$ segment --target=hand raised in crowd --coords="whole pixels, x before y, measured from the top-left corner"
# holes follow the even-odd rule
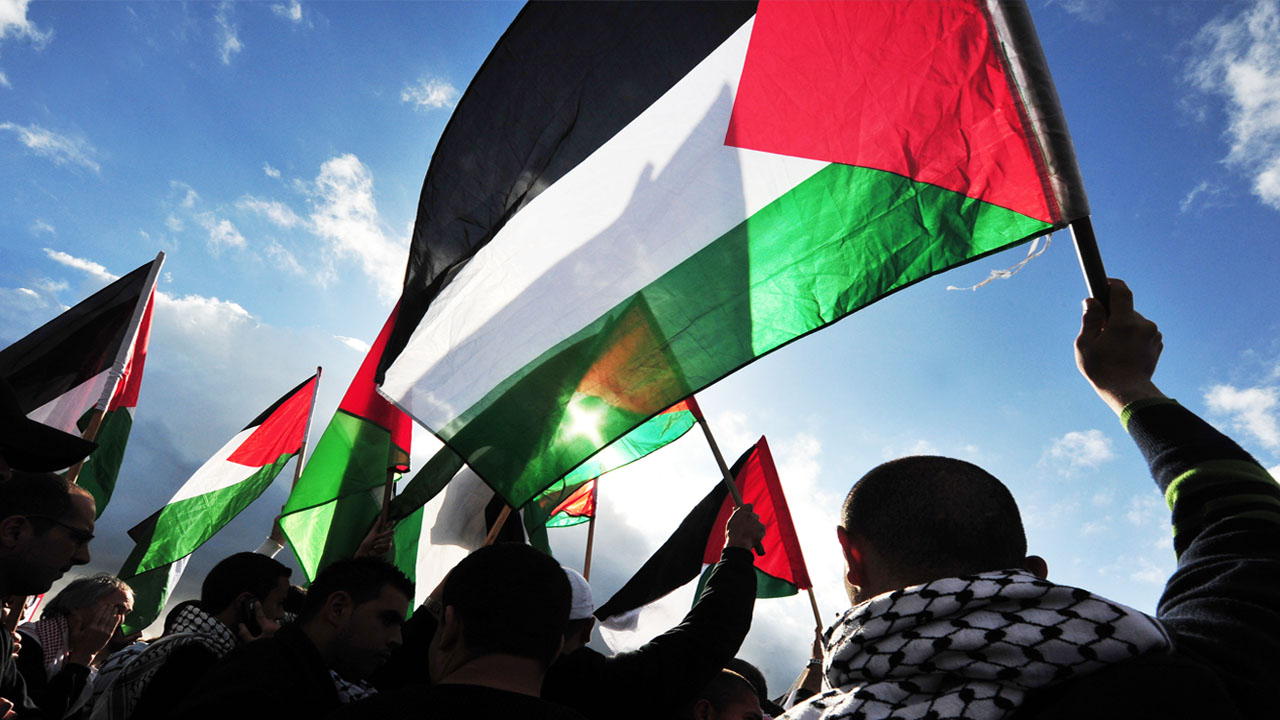
[[[380,517],[362,541],[355,553],[355,557],[369,557],[384,558],[391,549],[393,540],[394,527],[385,526],[383,521]]]
[[[1163,348],[1162,337],[1156,325],[1134,310],[1132,292],[1122,280],[1110,278],[1110,313],[1094,298],[1085,299],[1081,330],[1075,342],[1076,365],[1101,398],[1118,414],[1130,403],[1140,399],[1164,396],[1151,380]]]
[[[252,610],[259,632],[255,635],[244,622],[239,623],[237,633],[242,642],[247,643],[260,639],[271,637],[280,629],[280,623],[275,618],[267,618],[262,609],[262,603],[254,601]]]
[[[88,666],[110,640],[121,620],[121,616],[114,606],[91,606],[71,612],[68,618],[68,662],[81,665]]]
[[[751,504],[747,503],[736,508],[726,524],[726,547],[737,547],[749,550],[764,538],[766,529],[753,509]]]

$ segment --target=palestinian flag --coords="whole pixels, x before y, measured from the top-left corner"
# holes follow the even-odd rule
[[[692,510],[673,534],[616,594],[595,610],[604,640],[616,652],[637,647],[645,640],[635,635],[640,626],[640,617],[665,596],[694,579],[719,560],[725,544],[725,528],[734,506],[723,483],[719,484]],[[745,503],[751,504],[765,526],[764,555],[754,556],[757,579],[757,598],[790,596],[811,585],[795,529],[766,439],[762,438],[736,461],[731,471]],[[662,626],[659,633],[673,626],[673,622]]]
[[[135,610],[125,619],[126,633],[145,628],[159,616],[169,592],[180,576],[187,557],[261,495],[290,460],[298,455],[304,443],[319,377],[317,373],[279,399],[238,433],[188,479],[166,505],[128,532],[136,543],[118,576],[128,582],[135,592]]]
[[[753,360],[883,297],[950,268],[1063,227],[1088,212],[1065,123],[1024,3],[995,0],[867,1],[859,2],[656,3],[529,3],[507,30],[462,97],[434,152],[420,199],[400,315],[380,364],[382,393],[436,434],[514,506],[522,505],[602,448],[675,403]]]
[[[544,527],[567,527],[585,522],[594,516],[596,491],[595,479],[639,459],[681,437],[696,423],[702,414],[693,397],[680,402],[642,424],[594,455],[563,478],[555,482],[524,507],[523,514],[525,524],[536,544],[549,553],[544,541],[536,541],[543,536],[537,529]]]
[[[131,428],[139,394],[148,349],[155,294],[153,289],[149,297],[121,378],[101,420],[95,438],[100,447],[85,460],[75,481],[92,494],[96,502],[97,516],[101,515],[110,499],[118,478]]]
[[[328,427],[324,431],[282,510],[280,525],[308,580],[313,580],[319,571],[335,560],[353,556],[360,543],[372,526],[379,512],[388,468],[395,467],[407,470],[411,448],[412,421],[375,392],[373,381],[376,364],[398,312],[394,309],[357,372]]]
[[[9,382],[20,406],[28,410],[29,418],[79,436],[86,430],[95,409],[105,412],[95,436],[99,446],[82,470],[79,480],[94,495],[99,516],[109,500],[124,452],[139,391],[147,349],[157,279],[164,260],[163,251],[154,260],[125,275],[0,352],[0,375]]]

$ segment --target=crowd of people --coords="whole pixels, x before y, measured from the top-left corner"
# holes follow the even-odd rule
[[[1151,381],[1163,346],[1156,326],[1134,310],[1130,289],[1113,279],[1109,310],[1090,298],[1075,345],[1078,368],[1133,438],[1170,506],[1177,563],[1153,618],[1082,589],[1051,582],[1045,560],[1029,553],[1017,503],[1002,482],[975,465],[946,457],[914,456],[885,463],[859,478],[846,497],[837,534],[851,607],[816,638],[796,638],[813,656],[786,693],[770,694],[759,670],[736,655],[751,625],[756,582],[751,549],[766,531],[749,505],[735,511],[726,527],[726,546],[692,609],[679,624],[637,650],[609,657],[588,646],[595,622],[591,588],[582,576],[528,545],[504,543],[484,547],[463,559],[412,614],[413,584],[378,556],[335,561],[303,593],[290,586],[290,569],[264,554],[240,553],[220,561],[203,580],[200,598],[173,607],[158,639],[122,637],[118,627],[134,602],[128,585],[106,574],[72,581],[44,606],[41,619],[0,634],[0,719],[121,720],[308,717],[365,718],[500,717],[561,719],[664,718],[695,720],[886,718],[1263,718],[1278,713],[1276,677],[1280,664],[1280,488],[1266,470],[1235,443],[1162,393]],[[69,568],[89,562],[95,515],[92,496],[55,473],[89,450],[23,418],[6,395],[0,452],[0,597],[45,593]]]

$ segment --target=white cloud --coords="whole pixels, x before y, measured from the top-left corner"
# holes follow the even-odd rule
[[[232,11],[232,4],[229,0],[225,0],[218,5],[215,15],[215,20],[219,29],[219,57],[224,65],[230,65],[231,56],[241,51],[244,47],[239,39],[237,30],[231,17]]]
[[[1100,23],[1105,19],[1107,6],[1104,0],[1051,0],[1051,4],[1055,4],[1061,7],[1070,14],[1084,21],[1095,24]]]
[[[1271,468],[1267,471],[1280,482],[1280,465]]]
[[[44,248],[44,251],[49,258],[61,264],[83,272],[105,284],[115,281],[119,276],[110,272],[102,265],[89,260],[75,257],[61,251]]]
[[[1222,199],[1226,192],[1226,188],[1219,184],[1202,181],[1193,188],[1179,203],[1179,209],[1181,213],[1187,213],[1197,206],[1203,208],[1220,207],[1224,205]]]
[[[349,348],[361,354],[366,354],[370,350],[371,345],[363,341],[356,338],[334,335],[336,339]]]
[[[1212,412],[1229,415],[1235,428],[1252,436],[1266,448],[1273,451],[1280,450],[1280,425],[1274,412],[1277,404],[1277,389],[1269,387],[1256,387],[1240,389],[1227,385],[1217,385],[1210,388],[1205,395],[1205,400]]]
[[[264,248],[268,258],[280,269],[288,273],[296,275],[306,275],[305,271],[291,252],[276,241],[273,240]]]
[[[261,199],[250,195],[244,195],[237,203],[237,207],[262,215],[275,225],[284,228],[291,228],[303,224],[303,220],[288,206],[278,201]]]
[[[1106,516],[1102,518],[1085,522],[1080,529],[1080,533],[1085,536],[1097,535],[1105,532],[1111,528],[1112,516]]]
[[[246,240],[230,221],[224,218],[219,218],[211,212],[203,212],[194,216],[195,220],[208,231],[211,251],[217,253],[227,246],[236,247],[245,247]]]
[[[170,214],[165,221],[165,226],[172,232],[180,232],[184,229],[184,225],[183,221],[174,215]]]
[[[1091,499],[1091,503],[1095,506],[1103,507],[1110,505],[1114,502],[1115,493],[1111,490],[1105,490],[1095,494]]]
[[[100,172],[100,165],[91,157],[97,153],[85,139],[62,135],[36,125],[22,126],[7,122],[0,124],[0,130],[6,130],[14,133],[22,143],[38,155],[49,159],[58,165],[78,165],[96,173]]]
[[[391,304],[399,295],[406,261],[407,240],[388,237],[378,213],[373,194],[373,177],[367,167],[352,153],[330,159],[324,163],[311,191],[314,205],[310,218],[311,228],[316,235],[329,243],[331,251],[339,259],[354,259],[365,274],[373,280],[383,301]]]
[[[29,0],[0,0],[0,40],[11,38],[24,39],[29,40],[38,47],[42,47],[52,36],[52,30],[45,31],[37,27],[27,16]]]
[[[179,191],[183,196],[179,203],[182,208],[193,208],[199,199],[198,193],[189,184],[176,180],[171,180],[170,185],[171,191]]]
[[[1222,97],[1226,102],[1231,149],[1227,157],[1229,163],[1253,175],[1253,193],[1270,206],[1280,210],[1280,0],[1256,0],[1237,15],[1219,17],[1201,29],[1195,41],[1196,53],[1188,69],[1191,82],[1203,92]]]
[[[1082,432],[1078,431],[1069,432],[1053,441],[1047,452],[1047,456],[1064,464],[1064,473],[1078,469],[1095,467],[1115,457],[1110,439],[1097,429],[1091,429]]]
[[[6,74],[0,69],[0,86],[7,88],[12,88],[12,85],[8,79]]]
[[[1135,526],[1154,525],[1164,527],[1169,521],[1169,511],[1161,495],[1157,492],[1146,492],[1132,497],[1131,496],[1129,509],[1126,514],[1127,520]]]
[[[274,14],[285,19],[295,23],[301,23],[303,16],[301,4],[298,0],[290,0],[289,4],[273,4],[271,8]]]
[[[1137,560],[1138,568],[1129,575],[1130,579],[1137,582],[1159,585],[1165,584],[1169,576],[1169,572],[1146,557],[1139,557]]]
[[[37,218],[28,228],[32,235],[44,234],[55,235],[56,231],[55,227],[42,219]]]
[[[269,177],[278,179],[282,176],[279,170],[273,167],[268,163],[264,162],[263,170],[265,175]]]
[[[424,78],[419,79],[417,84],[406,85],[402,91],[401,96],[402,102],[412,103],[417,110],[432,110],[446,107],[450,108],[454,107],[460,95],[458,90],[451,84],[439,78]]]

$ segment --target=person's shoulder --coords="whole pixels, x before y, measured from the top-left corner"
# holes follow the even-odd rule
[[[1212,717],[1216,720],[1232,720],[1243,717],[1218,677],[1210,668],[1175,652],[1166,654],[1149,654],[1113,665],[1100,671],[1030,693],[1025,703],[1009,720],[1053,720],[1086,717],[1096,720],[1118,720],[1139,717],[1159,717],[1165,720],[1175,720]]]
[[[478,685],[456,684],[445,684],[426,687],[419,696],[420,716],[429,718],[438,715],[460,715],[465,712],[475,712],[482,707],[488,716],[503,716],[524,718],[530,720],[585,720],[584,716],[573,710],[549,700],[519,693]]]

